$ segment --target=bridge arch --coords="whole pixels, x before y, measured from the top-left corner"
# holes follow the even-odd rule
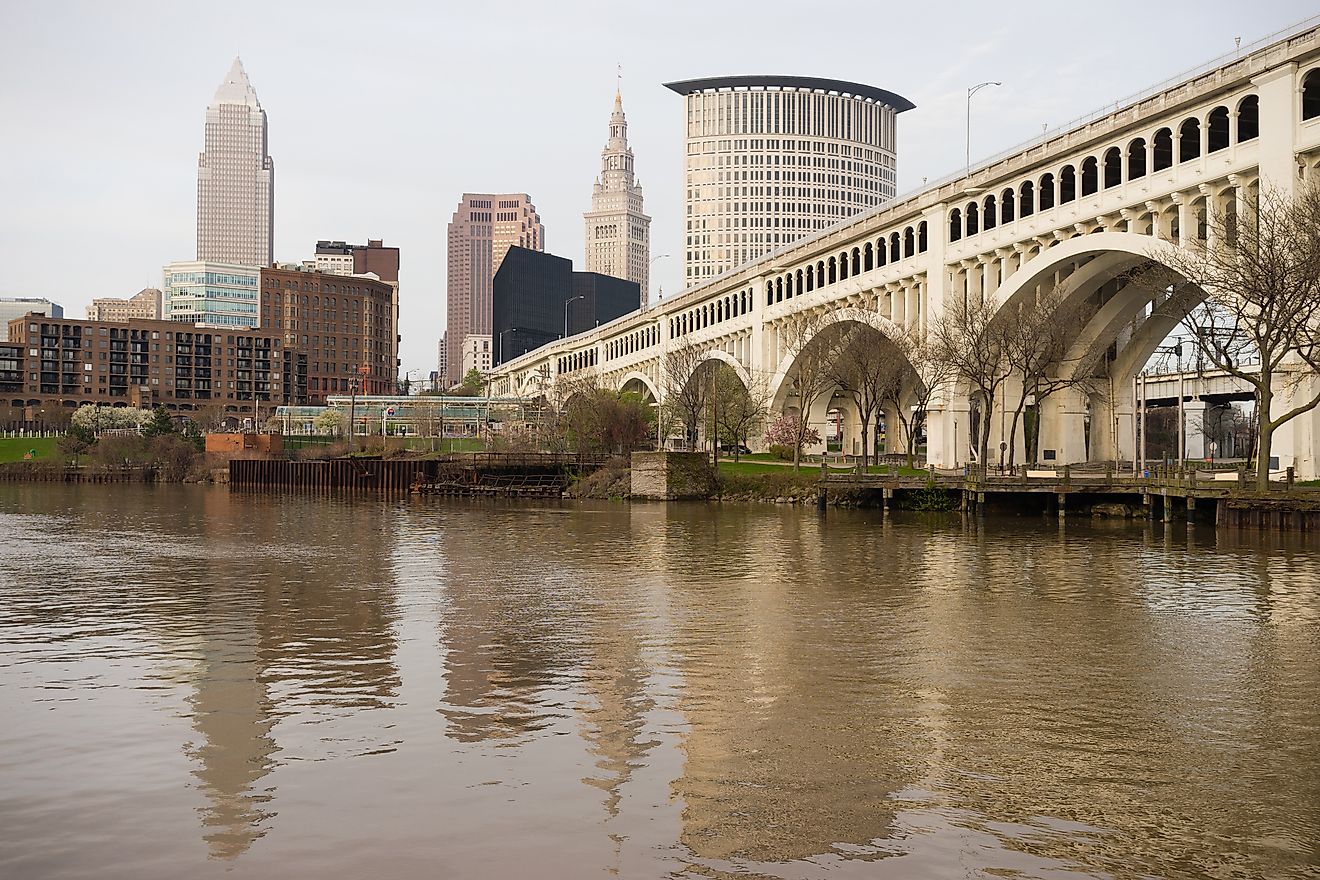
[[[844,308],[827,312],[821,317],[814,336],[808,341],[807,346],[820,344],[828,334],[838,333],[841,324],[858,324],[870,327],[875,330],[886,340],[896,339],[904,332],[898,325],[874,312],[859,308]],[[790,353],[781,358],[769,381],[768,396],[772,413],[782,411],[790,387],[789,374],[797,358],[803,354],[801,350],[796,353]],[[745,371],[739,375],[746,382]],[[735,368],[742,368],[735,360]]]
[[[654,401],[660,401],[660,392],[650,377],[639,371],[634,370],[626,373],[619,379],[618,387],[619,393],[635,392]]]

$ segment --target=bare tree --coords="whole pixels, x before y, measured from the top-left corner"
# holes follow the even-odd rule
[[[733,446],[735,462],[739,457],[743,446],[752,432],[764,419],[768,409],[769,397],[769,383],[763,373],[751,372],[746,386],[731,365],[716,361],[712,366],[714,374],[714,383],[712,399],[712,418],[715,424],[715,432],[720,442]]]
[[[1085,326],[1093,310],[1089,303],[1070,303],[1067,283],[1049,289],[1028,302],[1021,302],[1000,310],[997,320],[1004,322],[1002,329],[1009,373],[1019,380],[1019,392],[1012,410],[1011,428],[1006,442],[1009,468],[1016,466],[1016,435],[1029,398],[1033,398],[1037,406],[1055,392],[1089,381],[1078,370],[1065,369],[1064,359],[1079,327]],[[1027,443],[1027,460],[1033,459],[1031,444]]]
[[[661,383],[663,396],[662,431],[668,426],[678,424],[683,426],[685,443],[695,449],[696,439],[707,405],[706,398],[709,390],[706,383],[692,380],[705,359],[703,351],[684,337],[664,354]]]
[[[1212,212],[1207,219],[1207,240],[1182,248],[1165,245],[1151,252],[1155,265],[1148,270],[1147,281],[1160,290],[1178,291],[1189,283],[1205,295],[1205,304],[1190,311],[1185,321],[1192,331],[1195,344],[1209,362],[1255,389],[1258,448],[1255,488],[1267,491],[1273,434],[1283,425],[1320,405],[1320,262],[1320,189],[1313,185],[1290,196],[1278,189],[1262,188],[1258,196],[1244,198],[1242,216]],[[1275,413],[1274,403],[1283,390],[1287,408]]]
[[[911,369],[901,347],[867,324],[863,316],[857,323],[851,324],[834,341],[827,366],[830,378],[856,406],[861,424],[863,468],[871,463],[872,423],[885,403],[900,401],[906,385],[910,384]]]
[[[810,412],[817,399],[833,385],[834,380],[831,374],[831,356],[833,352],[824,334],[826,323],[821,313],[810,311],[791,314],[776,326],[784,352],[791,364],[785,378],[798,398],[797,414],[793,418],[795,438],[793,463],[795,470],[800,470],[801,449],[810,428]]]
[[[935,392],[949,380],[954,372],[952,363],[942,356],[933,339],[923,334],[919,327],[914,326],[893,340],[903,355],[910,369],[906,386],[886,402],[896,414],[904,436],[908,467],[914,467],[918,442],[925,425],[930,402]]]
[[[929,332],[935,356],[947,363],[952,376],[966,381],[979,395],[982,409],[976,444],[977,461],[984,465],[987,460],[990,430],[996,396],[1010,374],[1008,321],[997,320],[996,303],[992,300],[971,299],[952,303],[930,326]]]

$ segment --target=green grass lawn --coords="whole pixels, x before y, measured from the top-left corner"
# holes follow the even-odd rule
[[[738,462],[722,458],[719,464],[719,471],[734,474],[770,474],[792,472],[792,462],[784,462],[771,456],[753,454],[749,456],[742,456]],[[818,475],[820,470],[819,461],[803,461],[800,472],[804,475]],[[900,467],[898,473],[904,476],[923,476],[928,473],[923,469]],[[886,465],[868,467],[867,473],[884,475],[892,472]],[[839,467],[831,465],[828,471],[832,473],[844,473],[853,471],[853,466]]]
[[[0,438],[0,462],[21,461],[29,450],[36,450],[38,460],[47,460],[59,457],[57,446],[59,438],[43,438],[20,437],[16,438]]]

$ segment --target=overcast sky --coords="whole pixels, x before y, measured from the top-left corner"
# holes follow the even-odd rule
[[[619,62],[631,142],[652,223],[652,255],[674,254],[656,263],[652,283],[671,295],[681,289],[682,100],[661,83],[716,74],[794,74],[855,81],[890,89],[917,104],[898,118],[899,192],[958,170],[964,162],[966,88],[985,79],[1004,82],[973,99],[972,155],[986,156],[1234,50],[1234,37],[1248,44],[1318,12],[1302,0],[1202,0],[1194,5],[1141,2],[1079,3],[668,3],[506,2],[454,4],[385,2],[38,2],[2,0],[0,21],[0,296],[47,296],[78,316],[94,296],[128,296],[160,281],[164,263],[195,257],[196,160],[202,146],[204,111],[236,54],[240,55],[269,118],[269,145],[276,167],[275,254],[280,262],[311,258],[316,240],[380,238],[401,249],[402,369],[432,370],[444,321],[446,226],[463,191],[528,192],[547,229],[547,250],[583,263],[583,219],[604,142]]]

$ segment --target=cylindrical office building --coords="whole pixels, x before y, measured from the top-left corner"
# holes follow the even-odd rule
[[[696,79],[669,83],[665,87],[685,96],[685,284],[691,286],[877,205],[896,195],[896,115],[915,106],[897,94],[872,86],[819,78],[788,76],[740,76]]]

